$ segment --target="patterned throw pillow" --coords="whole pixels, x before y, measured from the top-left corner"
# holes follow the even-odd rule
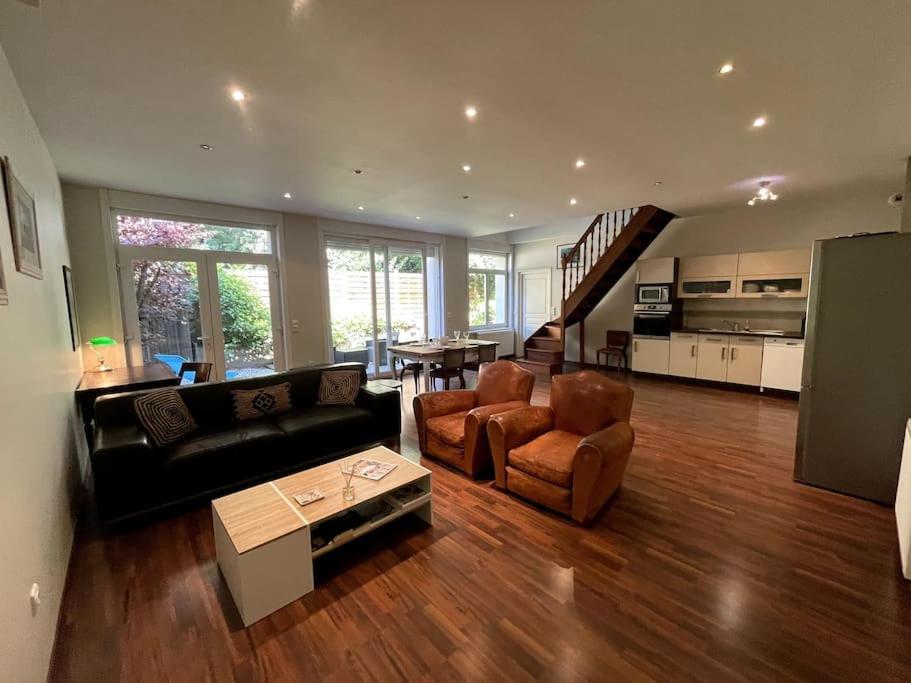
[[[359,370],[336,370],[334,371],[324,371],[321,375],[319,391],[318,405],[354,405],[360,386],[361,374]]]
[[[291,386],[289,382],[250,390],[231,390],[234,416],[236,420],[241,421],[259,418],[271,415],[287,412],[292,409],[291,394]]]
[[[183,400],[176,389],[163,389],[146,393],[134,399],[134,409],[140,422],[157,446],[161,447],[174,442],[197,430],[197,425]]]

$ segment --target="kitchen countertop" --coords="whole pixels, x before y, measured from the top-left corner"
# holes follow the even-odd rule
[[[783,334],[768,334],[752,332],[723,330],[711,330],[692,328],[683,328],[676,330],[672,330],[672,333],[711,334],[720,334],[744,336],[757,337],[782,338],[787,339],[805,339],[799,332],[786,332]]]

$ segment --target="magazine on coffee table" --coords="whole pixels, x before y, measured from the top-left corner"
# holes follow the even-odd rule
[[[294,499],[299,505],[304,506],[324,498],[325,496],[321,490],[317,488],[314,488],[299,494],[293,495]]]
[[[354,462],[354,476],[376,481],[381,479],[398,466],[396,465],[369,459],[365,459]]]

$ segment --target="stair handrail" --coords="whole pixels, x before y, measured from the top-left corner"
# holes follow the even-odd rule
[[[597,215],[572,249],[563,256],[561,265],[563,281],[562,294],[564,303],[592,268],[604,254],[617,237],[637,213],[640,207],[633,207],[610,212],[602,213]]]

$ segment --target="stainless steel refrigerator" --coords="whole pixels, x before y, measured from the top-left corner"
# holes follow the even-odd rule
[[[911,415],[911,233],[885,233],[821,240],[814,243],[808,304],[805,350],[799,408],[797,447],[794,477],[797,481],[891,505],[895,498],[905,424]]]

